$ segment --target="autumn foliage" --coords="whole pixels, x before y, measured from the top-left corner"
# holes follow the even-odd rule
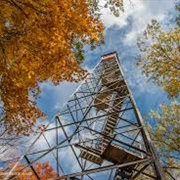
[[[49,162],[45,162],[43,163],[38,163],[33,166],[33,168],[39,179],[43,180],[47,180],[52,178],[56,178],[57,177],[57,173],[54,171]],[[37,180],[37,178],[36,176],[30,167],[26,168],[25,167],[24,165],[20,164],[18,164],[13,170],[9,177],[13,177],[13,179],[18,180]],[[2,170],[4,171],[0,171],[0,178],[3,179],[7,178],[7,176],[9,172],[6,173],[6,170]],[[10,164],[9,162],[7,166],[10,168],[12,168],[14,164],[11,162]],[[21,173],[21,171],[23,168],[24,170]],[[3,176],[4,175],[6,176]]]
[[[50,80],[55,84],[57,84],[62,81],[79,81],[85,76],[86,71],[81,68],[79,64],[83,59],[83,49],[84,45],[89,44],[93,46],[102,41],[102,36],[103,26],[96,15],[94,17],[88,1],[84,0],[68,0],[64,1],[52,0],[4,0],[0,2],[0,86],[1,110],[1,116],[5,119],[9,132],[17,134],[22,134],[27,135],[31,132],[33,124],[35,123],[37,119],[43,116],[43,114],[38,108],[36,104],[36,99],[40,91],[39,82]]]
[[[40,179],[44,180],[48,180],[48,179],[57,177],[56,173],[52,168],[49,163],[50,162],[45,162],[47,163],[39,163],[34,166],[34,169],[37,174],[39,178]],[[27,170],[23,172],[19,174],[21,175],[18,175],[17,180],[26,180],[30,179],[33,180],[37,180],[37,178],[34,174],[32,170],[29,167],[28,170]]]

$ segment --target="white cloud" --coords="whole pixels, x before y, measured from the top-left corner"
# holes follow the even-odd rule
[[[159,21],[162,21],[168,17],[168,12],[169,12],[174,9],[174,1],[172,0],[124,0],[124,6],[125,12],[120,15],[120,17],[113,17],[115,16],[109,14],[108,10],[104,10],[102,11],[103,15],[102,14],[102,19],[104,23],[107,28],[115,24],[119,26],[120,28],[125,27],[128,23],[128,18],[130,17],[132,18],[131,27],[132,25],[131,31],[127,34],[126,34],[124,38],[124,44],[125,42],[128,46],[129,45],[136,42],[137,36],[140,33],[144,30],[148,23],[150,23],[152,19],[155,19]]]

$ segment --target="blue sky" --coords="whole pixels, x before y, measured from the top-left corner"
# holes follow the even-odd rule
[[[117,18],[110,14],[109,10],[102,10],[102,20],[106,28],[104,35],[105,37],[105,44],[104,44],[92,51],[87,47],[85,49],[85,60],[82,66],[90,70],[90,72],[100,59],[100,55],[114,51],[118,53],[123,69],[124,73],[137,104],[142,114],[142,115],[146,115],[151,109],[157,109],[160,103],[167,102],[168,100],[167,95],[162,89],[151,82],[148,82],[146,77],[143,75],[135,64],[136,58],[138,51],[136,44],[137,37],[141,35],[147,24],[151,22],[152,19],[156,19],[167,26],[171,26],[174,22],[174,18],[175,12],[174,8],[175,4],[174,0],[130,0],[125,2],[125,12],[121,14],[121,16]],[[42,92],[38,100],[39,107],[48,115],[48,118],[52,117],[58,110],[62,109],[63,104],[67,101],[68,97],[73,93],[78,86],[78,83],[72,83],[64,82],[59,85],[55,86],[50,82],[41,84]]]

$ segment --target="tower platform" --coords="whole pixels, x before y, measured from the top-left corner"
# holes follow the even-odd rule
[[[121,164],[130,162],[143,159],[142,157],[136,154],[122,148],[114,144],[109,144],[106,148],[104,152],[102,154],[98,151],[94,149],[88,148],[84,148],[86,147],[79,145],[77,145],[75,146],[81,149],[80,157],[96,164],[100,165],[102,164],[104,160],[106,160],[115,164]]]

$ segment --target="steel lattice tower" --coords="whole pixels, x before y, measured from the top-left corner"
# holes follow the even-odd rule
[[[164,180],[165,178],[161,167],[152,145],[141,116],[130,91],[124,78],[117,54],[114,52],[102,56],[100,61],[93,71],[82,83],[69,100],[61,112],[56,115],[50,123],[39,135],[22,158],[20,162],[24,165],[22,169],[18,170],[20,174],[28,168],[30,168],[36,177],[40,179],[38,174],[33,167],[38,162],[44,162],[49,161],[51,165],[57,173],[57,179],[63,179],[70,180],[75,179],[115,180],[138,179],[151,179]],[[15,177],[14,172],[16,168],[13,168],[6,179],[12,179]]]

